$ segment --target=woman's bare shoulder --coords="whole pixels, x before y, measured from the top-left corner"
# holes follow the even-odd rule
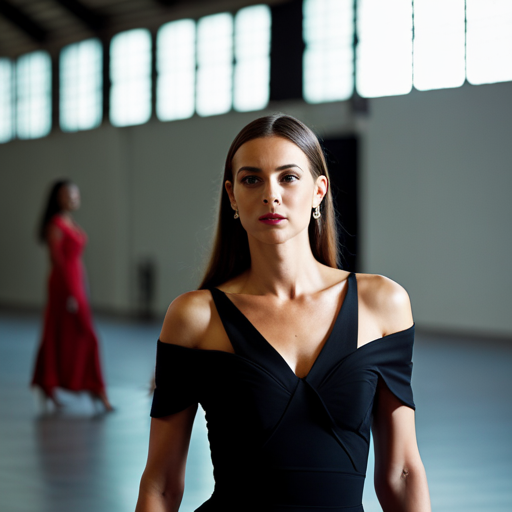
[[[212,315],[213,301],[210,291],[206,290],[197,290],[182,294],[175,299],[169,306],[165,317],[160,335],[160,340],[165,343],[169,343],[191,348],[197,348],[201,343],[208,331],[211,321]]]
[[[380,326],[382,327],[383,335],[386,335],[404,330],[408,328],[413,324],[413,320],[410,300],[407,292],[402,286],[391,279],[381,275],[367,274],[357,274],[358,292],[359,301],[375,318]]]

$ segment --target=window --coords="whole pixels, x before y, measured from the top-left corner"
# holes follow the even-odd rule
[[[141,124],[147,122],[151,115],[151,33],[145,29],[135,29],[120,33],[112,38],[110,53],[110,77],[111,81],[110,102],[110,120],[114,126],[124,126]]]
[[[422,90],[456,87],[461,86],[465,79],[465,7],[464,0],[414,0],[414,85],[417,89]]]
[[[10,60],[3,57],[0,61],[0,143],[4,143],[14,138],[14,112],[13,77],[13,66]]]
[[[61,51],[60,58],[60,123],[62,130],[67,131],[85,130],[95,128],[101,123],[103,99],[102,92],[102,66],[103,62],[102,53],[102,45],[96,38],[67,46]]]
[[[364,97],[373,97],[406,94],[411,90],[412,84],[412,4],[411,0],[359,0],[357,11],[357,31],[359,40],[356,50],[356,64],[357,68],[356,85],[359,94]]]
[[[349,99],[352,94],[354,69],[353,56],[354,23],[353,0],[305,0],[303,5],[304,13],[303,31],[306,47],[304,55],[304,97],[307,102],[314,103]]]
[[[512,80],[512,2],[508,0],[466,0],[467,35],[466,48],[466,71],[468,81],[474,85]]]
[[[201,18],[197,24],[192,20],[185,19],[163,25],[157,35],[157,115],[160,120],[184,119],[192,116],[195,110],[201,117],[226,113],[233,107],[239,111],[250,111],[264,108],[268,104],[270,79],[270,48],[271,14],[267,5],[256,5],[239,10],[234,20],[230,13],[222,13]]]
[[[268,104],[269,96],[270,72],[270,41],[271,19],[270,9],[265,5],[258,5],[240,9],[235,18],[235,55],[236,61],[234,79],[234,108],[239,111],[251,111],[265,108]]]
[[[37,51],[25,55],[19,58],[16,65],[16,88],[17,94],[16,103],[17,134],[20,139],[29,139],[43,137],[51,131],[51,60],[48,54],[42,51]]]
[[[198,23],[197,32],[197,61],[198,59],[196,109],[198,114],[202,116],[221,114],[230,110],[232,104],[233,58],[233,20],[231,15],[227,13],[222,13],[201,18]]]
[[[194,114],[195,105],[195,21],[187,19],[164,24],[158,32],[157,41],[157,70],[158,74],[157,85],[157,115],[160,120],[164,121],[189,118]]]

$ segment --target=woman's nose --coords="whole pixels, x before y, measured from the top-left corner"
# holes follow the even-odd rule
[[[267,195],[263,200],[264,203],[267,204],[280,204],[280,199],[278,196],[272,195]]]
[[[264,204],[279,204],[281,203],[281,199],[279,193],[275,190],[275,186],[270,185],[266,188],[263,199]]]

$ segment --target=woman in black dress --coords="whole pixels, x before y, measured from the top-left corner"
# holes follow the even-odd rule
[[[430,512],[428,486],[416,442],[413,399],[410,384],[414,327],[408,294],[400,285],[380,275],[354,274],[338,269],[335,221],[327,168],[318,140],[302,122],[280,113],[253,121],[237,135],[227,155],[217,232],[209,267],[199,290],[180,295],[169,307],[158,343],[156,377],[148,462],[141,481],[137,512],[177,512],[183,494],[185,467],[191,431],[198,403],[205,409],[216,486],[212,497],[198,509],[202,512],[303,512],[310,511],[362,512],[362,494],[372,428],[375,448],[375,487],[384,512]]]

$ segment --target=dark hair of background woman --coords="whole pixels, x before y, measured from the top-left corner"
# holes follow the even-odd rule
[[[300,148],[308,158],[310,168],[314,181],[319,175],[324,175],[329,179],[328,170],[322,149],[318,140],[314,133],[300,121],[290,116],[282,114],[275,114],[256,119],[241,130],[233,142],[227,154],[222,184],[220,208],[212,253],[203,279],[198,289],[203,289],[216,286],[240,274],[250,267],[250,254],[247,234],[239,221],[233,218],[234,213],[224,185],[227,180],[233,182],[232,161],[237,150],[245,143],[254,139],[275,136],[287,139]],[[338,267],[337,227],[330,186],[321,204],[321,217],[309,223],[309,239],[314,257],[320,262],[334,268]]]
[[[44,212],[41,219],[38,230],[38,238],[41,243],[47,243],[47,229],[49,222],[54,215],[60,213],[62,210],[59,200],[59,192],[62,187],[72,185],[71,181],[67,179],[59,179],[52,184]]]

